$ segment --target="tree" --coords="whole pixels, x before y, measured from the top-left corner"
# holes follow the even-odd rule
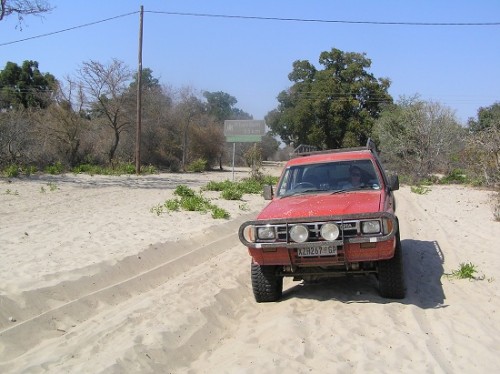
[[[41,73],[39,69],[39,65],[37,61],[25,60],[21,67],[12,62],[7,62],[4,70],[0,71],[0,109],[6,110],[24,108],[46,108],[50,104],[54,90],[57,84],[57,82],[53,75],[48,73]]]
[[[218,123],[222,123],[226,120],[232,119],[233,115],[233,106],[237,103],[237,99],[227,93],[221,91],[217,92],[212,92],[204,91],[203,94],[207,101],[207,110],[208,114],[213,116]]]
[[[202,116],[206,111],[205,105],[191,88],[187,87],[181,90],[181,100],[176,107],[178,122],[180,126],[182,134],[182,157],[181,164],[184,171],[189,159],[189,142],[191,127],[195,125],[200,125]]]
[[[407,98],[402,97],[398,103],[386,108],[381,116],[377,121],[374,128],[374,133],[384,157],[402,172],[413,177],[417,180],[424,178],[435,172],[445,172],[449,171],[453,154],[457,155],[462,148],[464,135],[464,130],[459,124],[453,112],[448,108],[434,102],[428,102],[421,100],[417,97]]]
[[[54,9],[48,1],[38,0],[0,0],[0,22],[6,17],[11,15],[16,14],[18,18],[19,25],[22,25],[23,20],[25,15],[36,15],[40,16],[41,14],[49,12]]]
[[[81,82],[76,82],[69,78],[65,78],[65,85],[61,84],[57,87],[55,98],[55,102],[45,110],[43,112],[39,121],[39,125],[49,136],[49,141],[53,146],[56,151],[58,158],[71,166],[75,166],[82,158],[79,153],[85,136],[88,131],[90,123],[87,113],[84,109],[85,102],[85,98]]]
[[[380,114],[384,104],[391,103],[393,98],[387,92],[391,81],[381,78],[377,79],[368,70],[372,62],[362,54],[350,52],[344,52],[334,48],[329,52],[320,53],[319,63],[325,68],[319,70],[307,60],[294,61],[292,71],[288,77],[294,84],[287,90],[281,92],[278,96],[278,108],[268,113],[266,121],[275,135],[279,135],[287,145],[293,143],[297,145],[303,143],[323,148],[334,148],[364,144],[370,136],[374,121]]]
[[[500,103],[495,103],[488,107],[481,107],[478,111],[477,119],[471,118],[468,121],[469,134],[467,141],[466,157],[469,170],[485,181],[489,185],[496,183],[500,181]]]
[[[254,118],[249,114],[238,108],[234,107],[237,103],[237,99],[229,94],[221,91],[217,92],[211,92],[205,91],[203,94],[207,101],[207,114],[212,115],[220,127],[220,133],[223,134],[223,125],[225,120],[248,119]],[[219,154],[218,158],[219,162],[219,169],[223,170],[222,164],[225,153],[227,153],[227,146],[225,146],[225,140],[222,134],[222,137],[216,137],[222,140],[219,145]]]
[[[79,72],[90,107],[92,118],[99,121],[112,130],[113,136],[113,140],[108,152],[108,161],[112,164],[120,141],[120,135],[125,130],[134,122],[135,114],[127,110],[127,100],[131,100],[129,96],[125,95],[132,75],[128,67],[121,61],[114,59],[109,64],[105,65],[99,62],[95,61],[84,62],[82,67]]]
[[[474,133],[480,131],[490,128],[495,127],[500,128],[500,102],[498,102],[488,107],[480,107],[477,116],[477,120],[473,118],[468,118],[468,126],[470,131]]]

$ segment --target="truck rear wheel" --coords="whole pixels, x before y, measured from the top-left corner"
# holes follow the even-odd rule
[[[404,299],[406,291],[405,287],[403,266],[402,251],[399,232],[396,235],[396,245],[394,257],[388,260],[378,261],[378,270],[379,292],[382,297],[397,299]]]
[[[253,262],[251,263],[251,274],[252,286],[255,299],[258,302],[272,302],[277,301],[282,297],[283,283],[283,277],[278,275],[277,274],[278,266],[271,266],[259,265]]]

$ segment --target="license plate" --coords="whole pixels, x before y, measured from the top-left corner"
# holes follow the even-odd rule
[[[336,256],[337,254],[337,248],[336,246],[328,245],[325,245],[321,246],[307,247],[299,248],[298,251],[298,256],[303,257],[329,256]]]

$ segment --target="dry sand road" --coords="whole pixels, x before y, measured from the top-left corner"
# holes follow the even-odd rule
[[[254,216],[265,203],[259,196],[244,195],[245,202],[229,202],[218,199],[214,192],[206,195],[231,212],[232,220],[215,222],[208,216],[183,212],[155,215],[149,209],[171,197],[176,184],[187,184],[196,189],[211,179],[231,179],[231,173],[206,173],[198,175],[164,174],[146,177],[90,177],[78,176],[44,177],[0,182],[0,373],[77,373],[250,373],[399,372],[466,373],[497,372],[500,367],[500,291],[500,222],[494,222],[489,202],[490,192],[455,186],[436,186],[426,195],[414,194],[405,186],[397,194],[408,293],[402,301],[385,300],[378,296],[374,279],[367,277],[338,279],[314,284],[304,284],[285,280],[284,299],[280,303],[258,304],[254,302],[250,284],[249,266],[250,258],[237,239],[237,228],[241,222]],[[444,276],[469,261],[476,265],[484,279],[474,281],[454,279]],[[240,169],[237,178],[247,175]]]

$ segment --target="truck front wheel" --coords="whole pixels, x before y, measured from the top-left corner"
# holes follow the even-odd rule
[[[403,299],[406,293],[404,279],[402,252],[401,244],[399,235],[399,231],[396,235],[396,244],[394,257],[388,260],[378,261],[378,269],[379,291],[381,296],[383,297],[395,299]]]
[[[278,266],[262,265],[262,266],[252,262],[251,267],[251,274],[252,286],[255,299],[258,302],[272,302],[277,301],[282,297],[283,283],[283,277],[276,274],[277,272]]]

